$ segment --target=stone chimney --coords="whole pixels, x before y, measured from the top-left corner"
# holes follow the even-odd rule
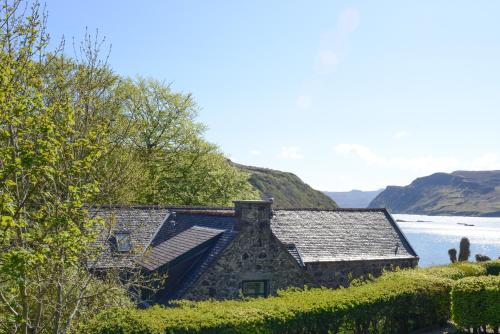
[[[270,226],[270,220],[272,216],[272,206],[273,200],[272,198],[268,200],[248,200],[234,201],[235,209],[235,215],[238,220],[238,224],[242,227],[246,225],[260,226],[261,227]]]

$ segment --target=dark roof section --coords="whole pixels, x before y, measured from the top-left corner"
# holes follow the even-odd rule
[[[103,219],[107,222],[106,226],[101,232],[96,242],[97,246],[102,249],[95,263],[88,265],[97,269],[135,267],[134,259],[143,254],[159,230],[169,213],[167,209],[160,208],[122,207],[104,207],[102,208],[89,210],[90,217],[99,217]],[[113,250],[113,244],[110,242],[115,232],[129,232],[132,244],[132,249],[130,252],[120,253]]]
[[[152,243],[152,247],[157,247],[167,240],[172,239],[186,231],[194,227],[211,229],[219,231],[223,231],[218,237],[214,244],[206,252],[202,259],[187,273],[182,277],[182,284],[166,299],[176,299],[181,297],[185,292],[218,257],[234,238],[236,233],[233,229],[236,220],[233,210],[219,209],[207,208],[209,209],[197,208],[182,208],[173,210],[165,223],[157,234]],[[170,279],[176,280],[175,276]]]
[[[285,244],[294,244],[301,257],[303,262],[324,262],[408,258],[412,258],[417,256],[401,231],[388,212],[384,209],[351,209],[329,210],[314,210],[275,210],[271,225],[274,234]]]
[[[201,251],[204,245],[207,245],[208,242],[224,233],[224,230],[197,226],[193,226],[154,247],[143,256],[142,258],[138,259],[138,263],[147,269],[151,271],[155,270],[167,264],[171,266],[183,258],[189,257],[189,253]]]

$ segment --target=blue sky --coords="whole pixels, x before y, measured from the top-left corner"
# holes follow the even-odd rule
[[[500,169],[500,1],[191,1],[91,1],[47,0],[49,30],[54,40],[61,37],[81,39],[87,26],[92,33],[97,28],[112,46],[110,62],[115,72],[128,76],[142,75],[170,82],[174,90],[193,93],[200,108],[199,120],[208,125],[206,139],[217,144],[235,162],[293,172],[318,190],[376,189],[388,185],[405,185],[417,177],[440,171]]]

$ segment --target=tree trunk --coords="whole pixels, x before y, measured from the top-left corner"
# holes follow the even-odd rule
[[[24,322],[23,323],[21,328],[23,334],[29,334],[29,304],[27,299],[27,295],[26,286],[24,282],[20,284],[20,291],[22,303],[22,317]]]

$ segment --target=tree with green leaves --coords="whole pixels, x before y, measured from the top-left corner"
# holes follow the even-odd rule
[[[68,333],[79,318],[107,300],[127,301],[122,289],[98,280],[90,274],[86,265],[95,255],[91,245],[102,224],[101,220],[88,218],[85,205],[99,194],[99,181],[94,177],[96,164],[107,154],[108,146],[100,143],[101,136],[108,133],[108,123],[95,124],[83,132],[77,116],[85,113],[85,104],[75,103],[65,77],[56,72],[49,82],[58,88],[50,90],[45,70],[57,59],[46,52],[48,40],[44,27],[44,17],[37,2],[25,9],[26,3],[16,0],[3,2],[0,14],[0,225],[0,331],[8,333]]]
[[[123,107],[127,98],[123,93],[122,87],[124,80],[110,69],[107,62],[107,58],[100,57],[104,39],[99,41],[97,37],[93,38],[87,33],[77,52],[73,59],[63,55],[51,55],[50,62],[43,62],[43,75],[45,87],[45,95],[53,102],[61,97],[61,92],[68,98],[75,110],[75,131],[84,136],[93,133],[94,139],[93,144],[102,148],[107,152],[94,161],[92,173],[87,173],[87,181],[95,181],[99,183],[99,192],[95,193],[90,204],[94,203],[101,204],[127,203],[132,201],[134,194],[125,186],[132,183],[140,174],[135,173],[136,168],[131,168],[134,162],[134,151],[125,142],[130,139],[131,119],[123,114]],[[76,153],[85,155],[87,153],[83,150]]]
[[[129,81],[126,89],[128,98],[124,114],[131,118],[134,129],[130,140],[142,164],[144,179],[137,183],[138,201],[142,203],[155,204],[198,205],[228,205],[235,199],[252,199],[258,196],[248,182],[248,175],[239,171],[233,167],[216,146],[205,141],[202,136],[206,127],[195,121],[198,109],[191,95],[172,92],[169,86],[155,80],[139,78],[134,81]]]
[[[112,72],[99,55],[100,44],[87,37],[81,45],[79,58],[70,59],[63,55],[63,43],[59,52],[47,52],[48,37],[45,31],[45,17],[38,3],[19,0],[3,0],[0,14],[0,333],[68,333],[83,319],[100,308],[131,303],[125,285],[110,273],[100,280],[92,274],[91,264],[100,254],[95,244],[96,236],[109,228],[101,219],[89,217],[88,209],[100,204],[135,203],[203,205],[225,205],[236,199],[257,198],[257,194],[247,182],[248,176],[235,169],[216,146],[203,139],[204,126],[195,121],[197,107],[191,95],[172,92],[169,86],[154,80],[125,80]]]

